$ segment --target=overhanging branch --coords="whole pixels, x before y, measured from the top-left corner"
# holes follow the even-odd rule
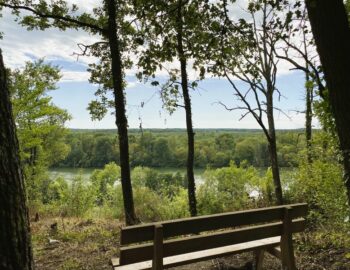
[[[1,8],[2,7],[6,7],[15,10],[23,10],[28,11],[32,13],[41,18],[44,18],[57,20],[62,21],[68,23],[74,24],[78,27],[86,28],[90,28],[92,30],[99,32],[103,35],[107,33],[107,30],[96,25],[91,23],[84,22],[77,19],[75,19],[69,16],[62,16],[50,13],[43,13],[33,8],[27,6],[17,5],[13,5],[4,3],[0,3]]]

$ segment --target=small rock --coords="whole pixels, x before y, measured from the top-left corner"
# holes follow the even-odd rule
[[[49,237],[49,244],[57,244],[61,242],[59,240],[51,239]]]

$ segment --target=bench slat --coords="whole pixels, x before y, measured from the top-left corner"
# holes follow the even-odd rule
[[[168,268],[197,262],[235,254],[264,248],[265,249],[276,247],[280,244],[280,236],[238,244],[216,248],[200,251],[179,255],[164,258],[164,268]],[[114,261],[113,265],[115,270],[144,270],[152,268],[152,260],[121,266],[119,266],[119,261]]]
[[[281,236],[283,228],[282,222],[276,222],[257,226],[249,227],[233,230],[213,233],[206,235],[198,235],[180,239],[176,239],[164,241],[163,252],[164,257],[167,257],[192,252],[214,248],[257,240],[278,236]],[[122,265],[135,263],[145,261],[152,259],[153,253],[153,243],[145,244],[120,248],[120,264]],[[305,219],[298,219],[292,221],[291,233],[303,231],[305,227]]]
[[[176,236],[192,234],[196,234],[201,232],[221,229],[233,227],[281,220],[283,217],[283,209],[288,206],[292,207],[291,214],[291,218],[294,219],[306,216],[308,209],[307,204],[303,203],[295,204],[272,207],[234,212],[212,215],[181,219],[161,222],[163,226],[163,233],[165,239]],[[125,245],[153,240],[154,234],[154,223],[149,224],[132,226],[122,228],[121,233],[121,245]]]

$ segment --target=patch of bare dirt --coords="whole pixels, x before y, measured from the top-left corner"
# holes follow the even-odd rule
[[[68,218],[70,219],[47,219],[37,222],[31,224],[35,264],[37,270],[76,270],[81,269],[85,270],[102,269],[111,269],[110,259],[118,254],[120,223],[113,220],[85,220]]]

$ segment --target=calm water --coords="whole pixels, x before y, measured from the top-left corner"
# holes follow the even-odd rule
[[[52,168],[48,171],[51,178],[56,178],[60,176],[68,181],[70,181],[75,177],[80,174],[84,180],[88,180],[95,168]],[[280,168],[281,179],[285,186],[288,186],[288,182],[292,179],[292,175],[296,169],[294,168]],[[186,172],[186,168],[153,168],[160,173],[171,173],[175,174],[175,173],[179,172],[184,176]],[[195,169],[194,171],[196,183],[200,184],[204,182],[203,176],[205,169]],[[266,171],[266,168],[259,168],[261,175],[264,175]]]
[[[83,178],[83,179],[88,180],[92,173],[95,169],[93,168],[52,168],[50,169],[49,170],[49,175],[53,178],[62,177],[67,180],[70,181],[75,177],[80,174]],[[186,172],[186,168],[152,168],[158,171],[160,173],[171,173],[175,174],[175,173],[179,172],[184,175]],[[203,181],[203,176],[202,176],[205,170],[206,169],[195,169],[194,172],[196,181],[201,182]]]
[[[69,181],[73,180],[72,179],[80,174],[83,178],[84,180],[88,180],[95,169],[93,168],[52,168],[50,169],[49,170],[49,174],[51,178],[63,177],[65,179]]]

